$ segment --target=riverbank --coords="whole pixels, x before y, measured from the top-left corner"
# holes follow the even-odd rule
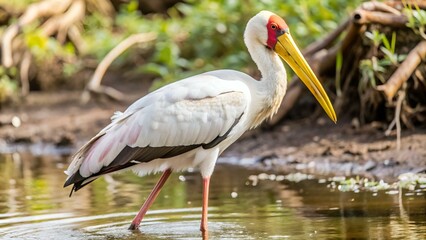
[[[321,175],[357,175],[392,181],[404,172],[426,172],[426,129],[403,130],[401,140],[401,149],[397,150],[395,133],[385,137],[383,126],[376,123],[358,127],[346,121],[340,121],[336,124],[321,118],[315,121],[307,120],[288,121],[273,129],[261,131],[257,130],[248,134],[233,145],[223,155],[224,159],[241,159],[232,163],[243,164],[245,160],[249,159],[250,167],[278,172],[291,172],[295,171]],[[80,104],[81,91],[69,91],[45,93],[32,93],[25,102],[2,110],[0,118],[0,151],[5,151],[5,146],[22,145],[31,145],[44,143],[58,147],[68,147],[71,152],[93,136],[102,128],[109,123],[110,116],[116,111],[122,111],[135,100],[146,93],[148,83],[143,84],[132,81],[125,83],[126,89],[117,88],[127,93],[124,101],[120,103],[103,100],[86,104]]]

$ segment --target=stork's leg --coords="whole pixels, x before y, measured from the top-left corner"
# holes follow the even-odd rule
[[[138,213],[133,220],[129,228],[129,230],[134,230],[138,228],[143,218],[150,207],[155,200],[164,184],[170,175],[172,171],[170,169],[166,169],[168,170],[164,171],[161,177],[155,186],[152,190],[146,201],[144,203],[140,209]]]
[[[200,229],[201,232],[207,232],[208,228],[208,207],[209,189],[210,177],[205,177],[207,178],[203,178],[203,198],[202,213],[202,217]]]

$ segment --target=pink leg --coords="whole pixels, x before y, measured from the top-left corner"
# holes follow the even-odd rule
[[[170,175],[172,171],[168,168],[162,175],[161,177],[151,192],[147,199],[142,206],[138,213],[133,220],[129,228],[129,230],[135,230],[140,227],[139,226],[143,218],[147,212],[148,210],[155,200],[164,184]]]
[[[200,231],[204,233],[208,231],[208,207],[209,189],[210,177],[207,177],[203,179],[203,197],[202,216],[200,230]]]

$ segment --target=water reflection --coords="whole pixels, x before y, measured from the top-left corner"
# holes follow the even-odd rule
[[[130,173],[101,178],[76,193],[70,199],[68,195],[70,190],[61,188],[66,177],[63,173],[67,164],[67,158],[56,156],[37,156],[16,154],[0,155],[0,238],[67,239],[192,239],[199,239],[201,236],[198,230],[201,214],[202,181],[198,173],[173,174],[167,183],[141,225],[140,232],[127,231],[128,226],[159,176],[149,176],[140,178]],[[256,172],[232,166],[219,165],[212,177],[209,216],[209,236],[214,239],[226,238],[232,239],[287,238],[297,239],[318,238],[369,238],[378,239],[401,238],[422,239],[426,234],[426,198],[424,189],[390,195],[383,192],[341,192],[327,188],[327,184],[314,179],[301,181],[297,183],[285,181],[262,181],[253,187],[247,179]]]

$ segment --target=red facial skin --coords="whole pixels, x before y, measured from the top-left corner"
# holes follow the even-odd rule
[[[285,21],[280,17],[276,15],[272,15],[269,19],[267,25],[268,35],[267,46],[272,49],[274,49],[277,42],[277,38],[288,31],[288,27]]]

